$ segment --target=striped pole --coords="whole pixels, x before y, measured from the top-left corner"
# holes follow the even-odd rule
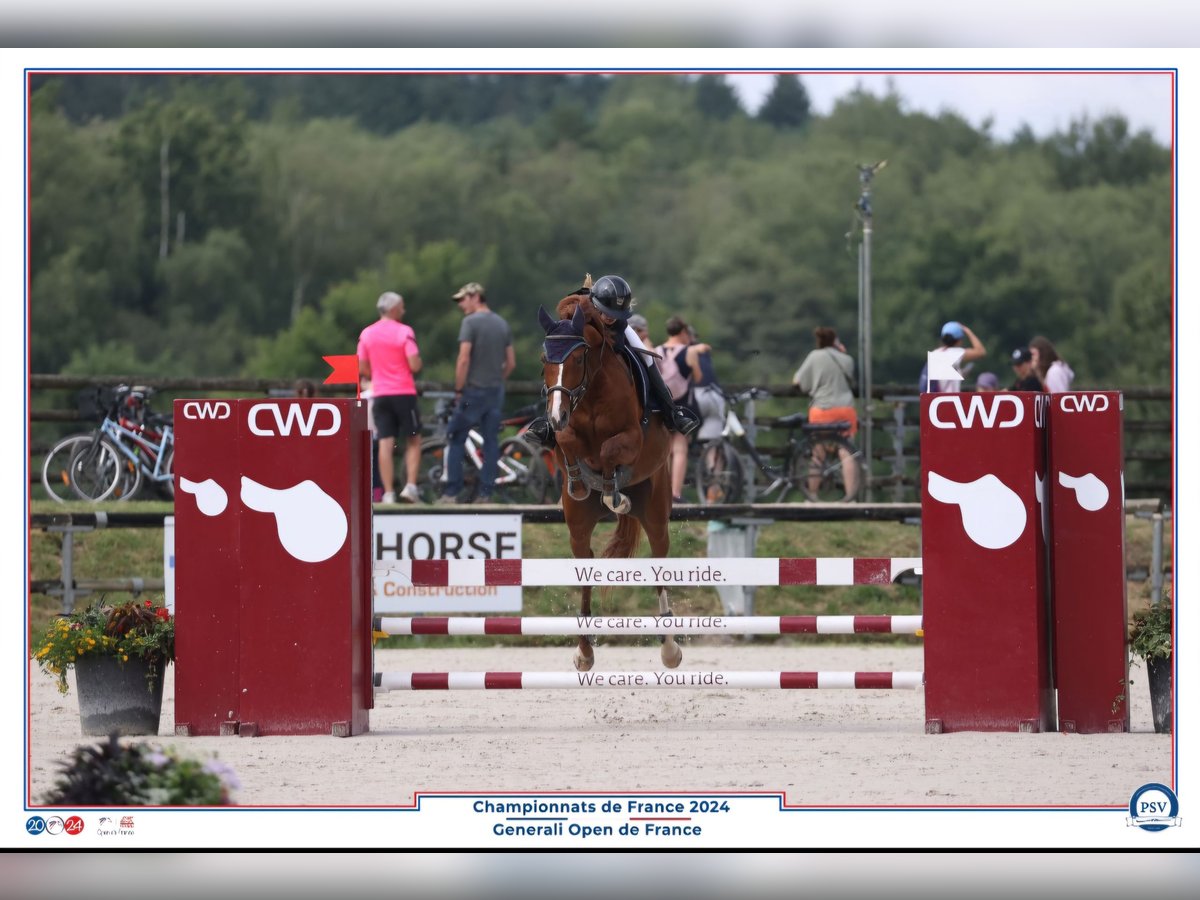
[[[708,616],[502,617],[398,617],[376,616],[375,631],[391,635],[641,635],[682,634],[919,634],[922,627],[922,616],[859,615],[855,616],[761,616],[730,617]]]
[[[818,672],[744,671],[723,672],[701,671],[643,671],[639,672],[397,672],[374,673],[374,685],[379,692],[400,690],[589,689],[634,688],[733,689],[917,689],[923,687],[923,672],[850,672],[840,671]]]
[[[574,560],[570,559],[479,559],[377,560],[373,572],[378,577],[391,578],[416,586],[607,586],[677,586],[890,585],[903,571],[921,572],[921,558],[709,558],[705,559],[651,558]]]

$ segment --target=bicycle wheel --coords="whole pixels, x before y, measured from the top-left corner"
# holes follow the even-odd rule
[[[72,488],[80,499],[98,502],[111,499],[128,499],[141,488],[141,472],[139,467],[124,456],[107,438],[99,441],[89,441],[74,454],[69,464],[69,478]]]
[[[745,481],[741,461],[735,449],[725,439],[708,442],[702,447],[696,468],[696,483],[700,503],[706,505],[724,503],[739,503],[744,499]]]
[[[43,462],[41,475],[43,487],[49,499],[62,503],[79,499],[71,485],[70,476],[70,461],[79,450],[90,444],[93,438],[92,434],[76,434],[63,439],[54,445],[47,454]]]
[[[798,443],[793,463],[792,478],[807,499],[813,502],[856,502],[861,494],[863,481],[861,465],[861,452],[847,439],[837,435],[818,439],[807,438]],[[848,491],[846,482],[847,470],[852,483]],[[844,450],[847,458],[841,459]]]
[[[446,457],[447,445],[444,439],[432,438],[422,443],[419,476],[419,487],[423,495],[427,495],[431,500],[435,500],[445,492],[446,484]],[[457,496],[465,502],[475,497],[478,485],[477,470],[464,453],[463,468],[463,487]]]
[[[173,473],[173,466],[174,448],[170,447],[163,451],[163,457],[160,471],[168,477],[161,481],[155,481],[154,484],[156,490],[164,499],[173,500],[175,496]]]
[[[499,501],[520,504],[540,504],[545,502],[550,480],[548,472],[538,452],[521,438],[508,438],[501,443],[495,490],[495,496]]]

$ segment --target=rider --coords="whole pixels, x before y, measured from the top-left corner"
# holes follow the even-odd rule
[[[606,275],[597,280],[586,294],[614,340],[615,347],[619,349],[626,343],[637,349],[647,349],[627,322],[632,314],[633,293],[624,278],[614,275]],[[657,367],[648,363],[645,354],[635,353],[646,371],[649,387],[664,413],[664,422],[670,430],[686,435],[698,428],[700,420],[692,410],[676,404]],[[526,436],[547,447],[553,446],[554,436],[548,420],[544,416],[536,419],[528,426]]]

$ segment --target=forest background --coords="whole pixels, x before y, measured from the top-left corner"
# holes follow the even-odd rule
[[[947,319],[967,322],[990,349],[982,364],[1008,381],[1007,353],[1037,333],[1050,337],[1077,373],[1076,387],[1171,386],[1173,155],[1147,132],[1133,133],[1124,118],[1081,119],[1043,138],[1024,128],[1005,141],[953,114],[911,112],[897,93],[849,92],[826,116],[813,113],[802,77],[780,74],[762,106],[751,115],[721,75],[72,74],[30,76],[30,372],[324,378],[323,355],[353,353],[359,331],[376,318],[374,299],[385,289],[403,293],[431,382],[451,379],[461,314],[448,298],[465,281],[484,283],[491,305],[513,325],[520,380],[540,377],[538,305],[552,306],[590,274],[620,273],[629,280],[656,341],[668,316],[683,314],[713,346],[723,382],[786,381],[812,345],[812,327],[832,324],[852,351],[858,344],[859,165],[889,160],[872,184],[873,381],[912,385]]]

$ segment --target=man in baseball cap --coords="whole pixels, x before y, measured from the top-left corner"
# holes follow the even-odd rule
[[[1009,390],[1017,391],[1043,391],[1044,387],[1033,368],[1031,352],[1027,346],[1022,346],[1014,349],[1011,354],[1011,363],[1013,368],[1015,379]]]
[[[485,292],[483,286],[478,283],[472,282],[464,285],[452,296],[452,300],[456,302],[470,295],[475,295],[481,297],[485,297]]]

